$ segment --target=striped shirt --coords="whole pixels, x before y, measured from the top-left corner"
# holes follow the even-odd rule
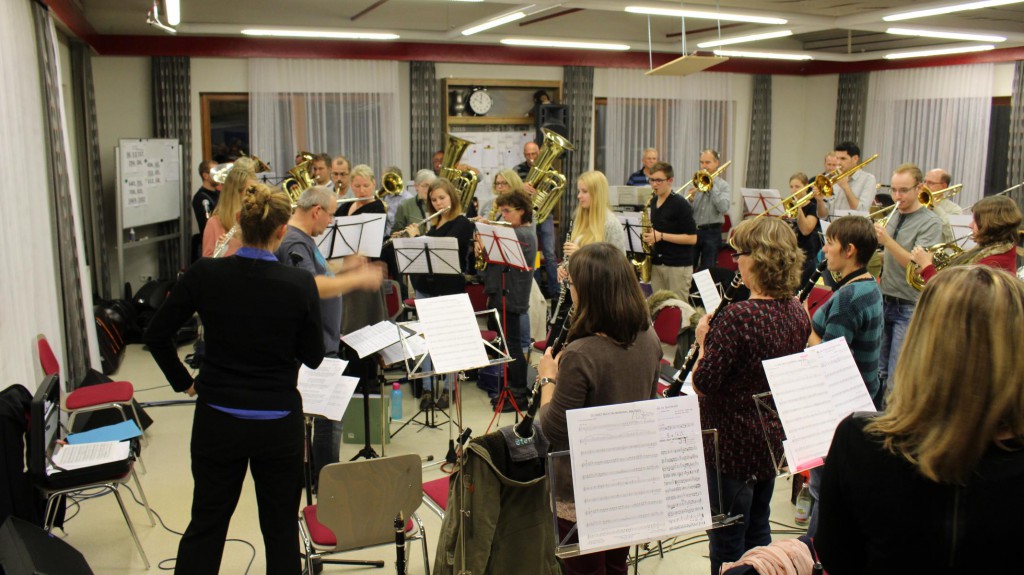
[[[883,310],[881,292],[876,280],[866,280],[852,281],[841,288],[814,313],[812,320],[812,329],[824,342],[843,337],[847,342],[870,395],[874,398],[880,385],[878,372],[883,323]]]

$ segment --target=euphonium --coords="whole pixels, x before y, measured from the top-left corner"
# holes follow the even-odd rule
[[[288,171],[289,175],[281,182],[280,186],[288,195],[293,206],[297,204],[299,198],[305,190],[315,185],[316,181],[311,172],[313,155],[308,152],[300,152],[303,161],[298,164]]]
[[[718,177],[731,163],[732,159],[722,164],[715,172],[710,173],[703,169],[696,171],[692,179],[692,186],[701,192],[706,193],[712,189],[714,177]]]
[[[535,189],[537,193],[533,196],[532,205],[534,212],[534,221],[540,222],[546,219],[554,209],[566,187],[566,180],[563,175],[551,167],[556,160],[563,155],[566,150],[573,151],[574,147],[570,141],[562,136],[548,129],[542,129],[544,139],[543,144],[524,182]]]
[[[937,271],[941,270],[950,265],[955,257],[963,253],[963,251],[956,242],[960,240],[955,240],[951,242],[937,244],[924,249],[931,253],[933,258],[933,265]],[[921,291],[924,287],[925,281],[921,274],[921,269],[912,261],[906,266],[906,277],[908,284],[916,290]]]
[[[642,241],[642,245],[645,255],[644,257],[639,259],[635,258],[631,259],[631,262],[634,267],[641,282],[650,284],[652,268],[652,246]],[[644,206],[644,208],[641,214],[640,226],[642,235],[652,231],[652,226],[649,215],[649,204]]]
[[[478,183],[478,175],[471,170],[462,171],[457,168],[459,161],[466,150],[473,142],[459,138],[448,133],[439,176],[451,181],[459,195],[460,203],[464,210],[470,206]]]

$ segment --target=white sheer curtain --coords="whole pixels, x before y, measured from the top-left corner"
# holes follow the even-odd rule
[[[36,335],[46,334],[59,359],[63,359],[61,328],[51,217],[50,193],[40,193],[41,174],[47,173],[45,135],[33,19],[30,0],[10,0],[0,3],[0,76],[17,79],[0,92],[0,164],[5,180],[0,192],[3,208],[0,212],[0,277],[0,389],[18,382],[33,390],[41,377],[36,349]]]
[[[993,64],[978,64],[964,66],[921,68],[875,72],[870,72],[865,137],[862,147],[862,159],[878,152],[879,158],[865,170],[877,175],[879,183],[887,183],[894,168],[903,163],[914,163],[924,171],[941,167],[951,173],[953,183],[964,183],[963,191],[953,200],[965,208],[983,197],[993,88]]]
[[[250,59],[250,140],[253,153],[269,161],[279,176],[293,166],[296,153],[305,150],[313,153],[344,154],[353,165],[364,163],[370,165],[378,173],[385,167],[398,164],[399,146],[398,97],[399,83],[397,62],[377,61]]]
[[[733,120],[728,74],[704,72],[684,77],[647,77],[642,70],[608,69],[607,132],[607,174],[610,185],[624,184],[630,174],[640,168],[643,148],[654,147],[659,151],[659,158],[673,165],[678,186],[699,168],[699,152],[706,148],[718,149],[724,160],[731,159],[733,143],[728,138]]]

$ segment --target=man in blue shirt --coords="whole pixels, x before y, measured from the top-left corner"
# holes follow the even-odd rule
[[[630,175],[626,183],[629,186],[649,186],[648,178],[651,174],[651,169],[658,161],[658,151],[654,148],[646,148],[643,152],[642,161],[643,167]]]

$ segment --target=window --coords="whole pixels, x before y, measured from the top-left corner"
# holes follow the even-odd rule
[[[219,94],[201,93],[201,126],[204,159],[211,159],[219,163],[229,162],[243,154],[250,154],[249,141],[249,94]]]

